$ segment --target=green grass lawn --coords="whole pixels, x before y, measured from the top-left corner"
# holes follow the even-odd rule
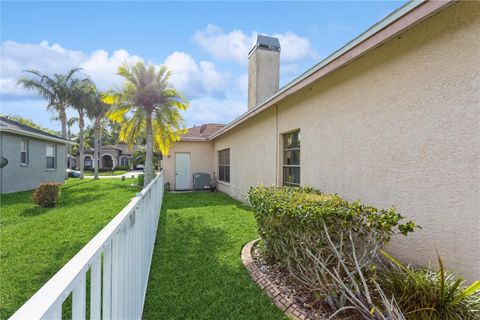
[[[99,172],[98,175],[101,176],[111,176],[122,175],[127,173],[130,171],[120,170],[116,170],[118,171],[113,171]],[[94,174],[94,173],[89,171],[85,171],[84,174],[86,176],[93,176]]]
[[[0,319],[8,318],[25,302],[121,210],[139,190],[130,186],[131,181],[122,181],[118,179],[87,180],[69,179],[61,190],[61,199],[57,208],[41,208],[32,203],[30,199],[31,191],[14,193],[1,196],[0,239]]]
[[[243,245],[257,237],[256,224],[251,211],[224,193],[167,193],[164,200],[150,274],[143,317],[145,319],[285,319],[283,313],[272,304],[268,298],[250,278],[240,259],[240,253]]]

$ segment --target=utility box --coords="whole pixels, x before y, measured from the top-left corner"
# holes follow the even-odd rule
[[[194,173],[193,176],[193,189],[196,190],[209,190],[211,186],[211,183],[210,174],[206,173]]]

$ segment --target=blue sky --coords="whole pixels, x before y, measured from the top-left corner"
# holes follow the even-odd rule
[[[122,81],[115,73],[119,63],[141,60],[150,63],[167,65],[173,72],[171,82],[190,100],[190,109],[183,115],[188,126],[209,122],[227,123],[246,111],[247,52],[256,34],[260,33],[279,37],[282,46],[281,61],[281,86],[287,83],[402,5],[405,1],[334,2],[102,2],[9,2],[1,1],[1,61],[0,98],[2,114],[22,115],[52,129],[60,129],[59,123],[50,119],[53,115],[45,110],[45,102],[34,94],[14,85],[24,69],[33,68],[49,74],[65,72],[72,67],[79,66],[95,81],[101,90],[118,87]]]

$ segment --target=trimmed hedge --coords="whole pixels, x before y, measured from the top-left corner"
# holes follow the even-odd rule
[[[33,192],[31,197],[33,202],[41,207],[55,207],[58,202],[60,195],[60,188],[61,184],[54,182],[49,182],[45,183],[41,183]]]
[[[330,194],[308,187],[258,187],[250,188],[248,195],[249,202],[253,208],[260,236],[264,242],[263,254],[266,259],[273,261],[288,269],[293,278],[325,298],[330,299],[332,305],[339,305],[343,303],[338,295],[339,287],[323,274],[319,276],[319,267],[340,272],[340,278],[349,280],[347,274],[357,274],[356,264],[360,264],[366,271],[378,256],[378,250],[386,244],[394,233],[406,235],[414,230],[416,224],[412,221],[402,222],[404,218],[392,208],[385,210],[362,204],[360,201],[349,202],[334,194]],[[338,269],[340,263],[347,269]]]
[[[126,165],[120,165],[115,167],[115,171],[128,171],[130,170],[130,166]]]

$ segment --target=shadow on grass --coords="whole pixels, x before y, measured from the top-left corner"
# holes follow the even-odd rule
[[[239,212],[231,198],[221,194],[214,196],[208,194],[209,203],[205,203],[201,193],[187,196],[166,195],[165,207],[162,211],[152,262],[143,319],[282,319],[283,315],[251,280],[240,259],[240,252],[243,244],[251,240],[251,233],[242,232],[242,215],[245,216],[245,212]],[[213,213],[206,208],[198,210],[178,210],[178,208],[196,208],[212,206],[227,205],[224,211],[218,208]],[[235,210],[239,218],[229,214],[230,209]],[[179,202],[188,202],[181,206]]]
[[[78,183],[75,179],[75,183],[73,183],[69,185],[64,185],[62,188],[62,190],[66,190],[81,186],[82,185],[84,184],[93,182],[93,180],[91,179],[85,179],[83,180],[78,180]]]
[[[30,207],[26,209],[22,210],[21,215],[24,217],[33,217],[44,214],[48,213],[51,209],[55,209],[50,207],[45,208],[38,206],[33,206],[35,207]]]
[[[170,192],[166,193],[166,197],[168,200],[168,209],[181,209],[192,208],[211,207],[229,205],[233,204],[233,200],[236,206],[240,209],[244,210],[251,211],[251,207],[240,202],[234,200],[226,194],[218,191],[214,192],[209,192],[197,191],[195,192]]]

